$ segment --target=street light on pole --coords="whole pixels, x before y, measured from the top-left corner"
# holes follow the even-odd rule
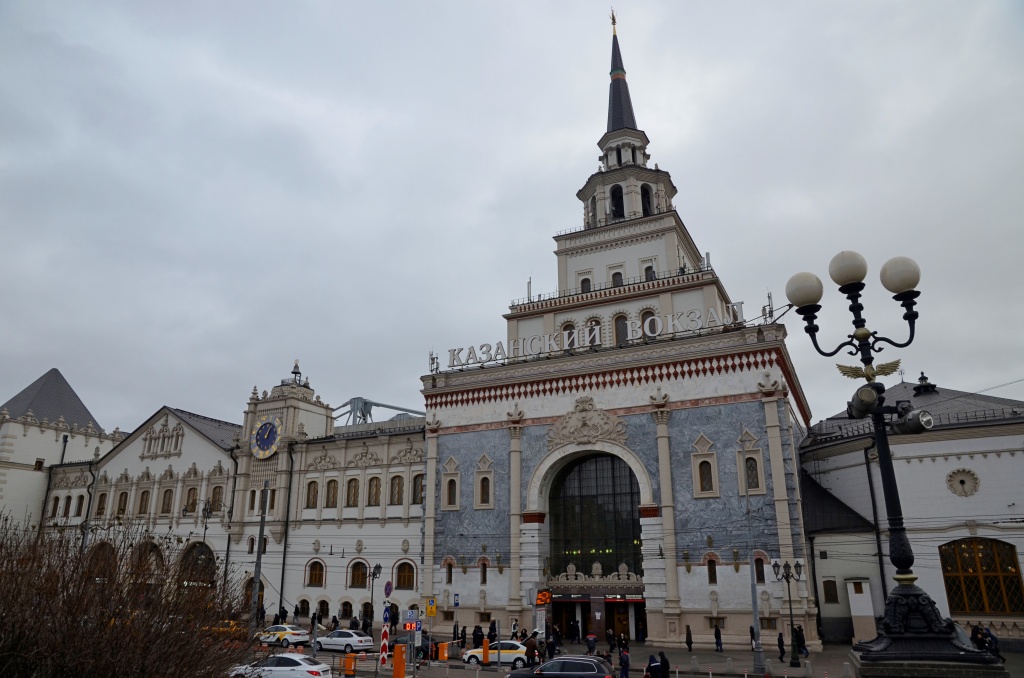
[[[874,366],[874,354],[884,350],[883,344],[903,349],[913,343],[918,312],[914,308],[920,295],[916,288],[920,280],[920,268],[908,257],[894,257],[884,264],[880,272],[881,283],[904,309],[903,319],[908,323],[909,335],[905,342],[894,341],[866,328],[861,299],[868,262],[857,252],[842,251],[829,263],[829,274],[841,293],[848,298],[854,331],[832,351],[825,351],[818,345],[816,320],[823,289],[821,281],[815,274],[805,272],[792,275],[786,286],[787,297],[805,321],[805,330],[818,354],[830,358],[845,348],[862,363],[861,367],[837,366],[842,374],[851,378],[864,378],[867,383],[859,387],[848,405],[848,416],[857,419],[871,417],[889,529],[889,558],[896,571],[894,578],[897,584],[886,600],[884,618],[876,638],[853,646],[866,662],[919,660],[994,664],[999,661],[995,656],[958,642],[953,621],[942,618],[933,599],[915,583],[917,578],[912,569],[914,557],[906,532],[888,437],[890,428],[894,434],[923,433],[934,425],[929,412],[913,410],[909,402],[885,405],[885,387],[874,378],[894,373],[899,367],[899,360]]]
[[[210,500],[202,499],[197,502],[203,506],[198,510],[203,523],[203,543],[205,543],[208,526],[208,521],[212,516],[213,510]],[[184,506],[181,511],[183,517],[187,517],[190,512],[195,512],[197,508],[197,503],[193,502],[190,506]]]
[[[799,581],[802,573],[802,564],[798,560],[793,567],[787,560],[780,568],[780,564],[777,560],[771,565],[777,581],[785,580],[787,587],[787,595],[789,603],[790,629],[791,633],[790,644],[791,642],[790,650],[791,658],[789,664],[792,667],[797,668],[801,666],[799,659],[800,647],[797,641],[797,635],[794,617],[793,604],[791,592],[791,581]]]
[[[372,626],[375,616],[375,608],[374,591],[375,581],[381,576],[382,566],[378,563],[373,568],[370,574],[371,580],[371,599],[370,620],[371,626],[370,630],[372,635]],[[378,657],[378,662],[375,662],[375,669],[374,674],[375,678],[379,675],[379,668],[381,663]]]

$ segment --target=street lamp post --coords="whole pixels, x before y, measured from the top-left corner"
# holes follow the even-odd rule
[[[899,360],[874,366],[874,354],[884,349],[883,343],[899,349],[909,346],[915,338],[915,324],[919,314],[914,308],[920,293],[916,288],[920,279],[920,269],[914,261],[905,257],[894,257],[884,264],[880,272],[881,283],[904,309],[903,319],[908,323],[909,335],[905,342],[896,342],[867,328],[860,299],[867,271],[866,260],[856,252],[842,251],[829,264],[830,277],[849,301],[854,331],[832,351],[825,351],[818,345],[816,320],[823,289],[821,280],[812,273],[797,273],[786,284],[787,297],[805,321],[805,329],[818,353],[830,358],[845,348],[860,360],[862,367],[837,366],[845,376],[865,379],[867,383],[858,388],[847,407],[850,418],[871,417],[889,529],[889,558],[896,571],[894,578],[897,584],[886,600],[884,617],[876,639],[854,645],[864,662],[920,660],[995,664],[999,660],[994,656],[959,642],[951,619],[943,619],[933,599],[915,583],[917,577],[913,572],[914,556],[906,532],[888,439],[888,428],[897,434],[921,433],[933,427],[933,419],[926,411],[914,411],[908,401],[885,406],[885,386],[875,381],[875,377],[893,373],[899,368]]]
[[[372,635],[372,627],[375,616],[375,608],[374,591],[375,581],[381,576],[382,566],[378,563],[373,568],[370,574],[371,580],[371,597],[370,620],[370,630]],[[379,675],[380,659],[379,657],[375,664],[375,669],[374,674],[375,678]]]
[[[208,520],[212,517],[213,509],[210,501],[203,499],[198,502],[203,505],[199,512],[203,522],[203,543],[205,543],[206,535],[208,527]],[[190,511],[190,507],[188,506],[183,507],[181,512],[183,517],[187,517]],[[196,511],[196,503],[191,504],[191,511]]]
[[[797,668],[801,666],[799,656],[801,649],[797,641],[797,635],[794,617],[793,604],[791,592],[791,581],[799,581],[802,573],[802,564],[798,560],[792,567],[787,560],[782,566],[777,560],[771,565],[777,581],[785,580],[787,587],[787,595],[789,603],[790,629],[791,633],[790,644],[790,652],[791,658],[789,663],[791,667]]]

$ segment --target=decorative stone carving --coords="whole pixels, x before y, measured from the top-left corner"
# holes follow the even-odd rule
[[[767,589],[761,590],[759,595],[760,599],[759,611],[762,616],[766,617],[770,616],[770,595]]]
[[[715,444],[704,434],[702,432],[692,446],[699,454],[708,454],[711,448]]]
[[[659,385],[656,389],[655,393],[650,396],[650,400],[653,406],[658,409],[664,409],[667,405],[669,401],[668,395],[663,393],[661,388]]]
[[[315,553],[318,553],[321,547],[321,543],[319,539],[317,539],[313,541],[312,546]]]
[[[175,475],[172,465],[168,465],[167,469],[160,475],[160,481],[172,481],[175,479]]]
[[[408,553],[410,547],[410,543],[408,539],[403,539],[402,543],[401,544],[401,549],[403,553]]]
[[[712,590],[709,595],[710,607],[712,616],[717,617],[719,608],[719,596],[718,591]]]
[[[210,477],[223,477],[225,474],[225,470],[220,460],[219,459],[210,473]]]
[[[190,468],[185,472],[184,477],[186,480],[197,479],[201,476],[200,472],[198,470],[197,465],[194,461]]]
[[[624,445],[626,441],[626,425],[621,419],[596,408],[592,397],[586,396],[577,399],[574,411],[562,417],[549,431],[547,436],[549,451],[566,444],[589,445],[601,440]]]
[[[115,484],[130,484],[131,478],[126,467],[123,472],[118,477]]]
[[[363,542],[360,538],[356,542],[355,549],[357,553],[362,553],[364,547]]]
[[[361,466],[366,467],[383,463],[380,457],[375,453],[370,451],[365,441],[363,444],[362,450],[354,456],[352,460],[348,464],[348,466]]]
[[[437,435],[438,431],[441,426],[441,422],[436,418],[436,415],[432,415],[430,419],[425,422],[427,433],[433,435]]]
[[[322,471],[337,468],[338,464],[336,458],[326,452],[326,448],[322,448],[322,454],[314,459],[311,463],[307,465],[307,469],[312,470],[317,470]]]
[[[974,471],[966,468],[960,468],[948,473],[946,480],[948,489],[954,494],[963,497],[971,496],[978,491],[980,484],[980,479]]]
[[[406,446],[397,452],[397,454],[391,458],[390,463],[405,464],[421,463],[424,458],[423,450],[419,448],[414,448],[411,438],[407,438]]]

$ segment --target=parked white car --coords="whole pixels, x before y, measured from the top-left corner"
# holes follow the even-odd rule
[[[300,654],[288,653],[284,653],[270,656],[251,664],[236,666],[231,669],[229,675],[233,678],[274,678],[302,676],[312,676],[322,678],[331,678],[332,674],[330,667],[317,660]]]
[[[317,651],[324,650],[338,651],[347,653],[360,652],[372,652],[375,648],[374,641],[371,636],[358,630],[338,630],[318,639],[315,644]]]

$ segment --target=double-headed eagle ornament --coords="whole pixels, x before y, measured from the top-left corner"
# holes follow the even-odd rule
[[[836,365],[841,374],[849,378],[854,379],[865,378],[867,382],[871,383],[875,381],[875,376],[886,376],[897,372],[900,366],[900,360],[880,364],[876,367],[870,364],[864,367],[854,366]]]

